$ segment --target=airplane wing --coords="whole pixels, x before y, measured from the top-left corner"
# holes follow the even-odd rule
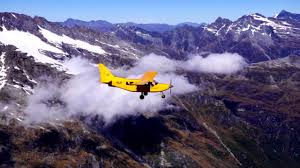
[[[143,85],[149,82],[153,82],[154,77],[158,74],[157,73],[156,71],[149,71],[145,73],[142,77],[141,79],[140,77],[140,80],[139,85]]]

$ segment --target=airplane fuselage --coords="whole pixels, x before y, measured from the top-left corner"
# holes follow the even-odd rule
[[[143,93],[150,92],[162,92],[169,89],[171,87],[169,86],[171,85],[162,83],[154,84],[151,85],[151,83],[143,85],[139,85],[140,80],[138,79],[130,79],[117,77],[113,77],[110,82],[107,83],[109,86],[116,87],[129,91],[134,92],[145,92]]]

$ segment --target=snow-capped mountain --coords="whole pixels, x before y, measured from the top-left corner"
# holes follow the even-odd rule
[[[25,15],[14,13],[1,13],[0,16],[0,42],[4,49],[1,56],[1,62],[3,66],[1,68],[1,86],[3,87],[7,77],[6,73],[8,68],[9,69],[15,68],[21,71],[25,70],[17,66],[7,67],[6,59],[9,59],[11,53],[15,46],[16,48],[16,52],[20,52],[20,55],[29,57],[28,60],[32,58],[33,64],[39,63],[43,65],[55,68],[58,71],[65,72],[63,71],[69,72],[63,63],[72,57],[80,56],[88,59],[94,62],[106,62],[107,64],[116,65],[129,64],[133,62],[143,55],[143,53],[126,42],[109,35],[83,28],[75,29],[63,27],[59,24],[50,22],[40,17],[36,17],[32,18]],[[18,84],[15,79],[14,81],[16,85],[23,85],[22,82]],[[26,74],[25,76],[31,76],[31,74]],[[32,79],[28,78],[29,82]],[[15,78],[12,75],[11,78]],[[9,50],[7,53],[6,49]]]
[[[124,40],[137,44],[155,47],[167,55],[174,58],[183,59],[190,54],[195,54],[203,52],[216,52],[220,53],[227,52],[234,52],[238,53],[244,57],[250,62],[256,62],[270,60],[291,55],[300,55],[299,50],[300,39],[299,38],[299,20],[297,20],[297,14],[282,11],[275,17],[266,17],[260,14],[245,15],[235,21],[231,21],[223,18],[219,18],[214,22],[210,24],[197,27],[188,26],[188,25],[178,27],[173,30],[164,33],[160,33],[148,31],[141,31],[135,27],[124,27],[120,26],[114,29],[115,35]],[[286,19],[290,17],[291,19]]]
[[[220,45],[218,47],[222,48],[223,51],[236,52],[244,56],[251,62],[256,62],[275,59],[281,57],[292,55],[299,55],[300,37],[299,39],[300,30],[296,23],[285,20],[278,19],[271,17],[266,17],[262,15],[258,14],[254,14],[250,15],[244,16],[233,22],[218,20],[216,22],[204,27],[205,30],[214,36]]]
[[[141,53],[129,45],[109,35],[82,28],[74,29],[63,27],[57,23],[50,22],[43,18],[37,17],[32,18],[28,16],[14,13],[1,13],[0,17],[1,19],[1,33],[0,40],[2,44],[15,46],[22,52],[28,53],[28,55],[35,56],[38,61],[46,61],[53,63],[58,63],[53,60],[62,60],[71,56],[69,55],[78,56],[83,56],[95,59],[102,57],[102,58],[116,55],[113,57],[126,57],[126,59],[132,59],[134,60],[141,56]],[[51,56],[52,60],[47,57]]]
[[[256,62],[269,60],[292,55],[299,55],[300,33],[298,15],[282,11],[275,17],[268,17],[258,14],[246,15],[233,22],[227,19],[219,18],[211,24],[197,26],[182,25],[163,33],[146,30],[133,24],[119,24],[111,25],[110,31],[106,32],[98,31],[85,24],[78,27],[71,26],[65,27],[63,23],[56,23],[50,22],[40,17],[31,17],[14,13],[1,13],[1,42],[4,44],[10,44],[16,46],[19,50],[32,55],[39,55],[39,61],[46,61],[58,64],[57,60],[63,60],[75,55],[83,55],[95,61],[98,59],[104,60],[110,56],[112,56],[118,60],[115,65],[134,61],[143,55],[153,52],[159,54],[179,59],[183,59],[190,54],[195,54],[205,52],[234,52],[238,53],[244,57],[250,62]],[[31,41],[34,46],[39,46],[39,48],[33,48],[25,45],[32,45],[25,40]],[[12,41],[16,39],[7,37],[15,36],[19,37],[18,41]],[[53,59],[45,58],[49,56]]]
[[[14,13],[0,13],[0,61],[0,88],[2,95],[1,102],[13,101],[17,107],[21,106],[24,102],[26,95],[32,94],[34,86],[46,80],[42,76],[48,76],[59,81],[69,77],[73,72],[64,63],[73,57],[82,57],[95,63],[102,62],[113,66],[130,65],[144,54],[143,52],[126,42],[107,34],[102,33],[83,28],[71,28],[63,27],[59,24],[50,22],[43,18],[39,17],[32,18],[25,15]]]

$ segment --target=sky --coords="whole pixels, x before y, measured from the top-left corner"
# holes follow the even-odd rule
[[[114,23],[128,22],[145,23],[162,23],[175,24],[184,22],[209,23],[213,22],[219,16],[233,20],[247,14],[258,13],[268,16],[273,16],[278,13],[283,9],[295,13],[300,13],[300,0],[204,0],[124,0],[0,0],[0,12],[15,12],[25,14],[32,16],[41,16],[51,21],[63,21],[69,18],[79,19],[87,21],[92,20],[105,20]]]

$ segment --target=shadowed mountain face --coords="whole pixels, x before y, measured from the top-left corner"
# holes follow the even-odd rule
[[[267,17],[257,14],[243,16],[236,21],[220,18],[208,25],[179,25],[163,31],[161,27],[166,25],[113,24],[103,21],[85,22],[71,19],[63,23],[50,22],[40,17],[31,17],[15,13],[0,13],[0,159],[0,167],[228,167],[289,167],[296,168],[300,163],[300,89],[300,46],[299,15],[283,11],[275,17]],[[233,52],[238,53],[246,59],[249,65],[237,73],[227,75],[195,72],[181,70],[175,73],[185,77],[201,90],[179,96],[173,95],[167,103],[171,106],[156,113],[145,113],[120,117],[110,124],[106,124],[101,115],[86,115],[74,116],[68,120],[29,125],[24,124],[24,111],[28,103],[27,97],[35,92],[34,88],[48,82],[57,82],[59,86],[70,80],[75,75],[67,71],[64,61],[77,56],[81,56],[93,63],[101,62],[113,67],[131,66],[146,54],[155,53],[174,59],[184,60],[191,54]],[[43,102],[49,106],[64,105],[64,102],[57,97],[53,97],[50,101]]]
[[[113,24],[110,23],[106,21],[101,20],[93,21],[89,21],[89,22],[73,19],[69,18],[71,19],[68,19],[62,23],[60,24],[63,24],[65,26],[72,28],[72,27],[81,26],[90,28],[95,30],[98,31],[106,32],[111,30],[113,28]]]
[[[207,102],[206,98],[197,97],[197,95],[190,96],[186,101],[190,104],[206,104],[195,110],[209,116],[207,119],[213,121],[215,129],[220,129],[218,132],[227,138],[224,139],[236,155],[240,161],[244,162],[244,167],[259,167],[259,165],[263,167],[285,167],[288,161],[288,167],[296,167],[299,162],[299,141],[297,137],[299,134],[299,100],[299,57],[291,57],[273,61],[264,62],[253,64],[235,75],[227,76],[217,76],[213,77],[204,75],[204,77],[197,77],[191,74],[191,78],[195,83],[206,81],[207,87],[208,95],[215,95],[215,99],[210,100]],[[216,109],[212,110],[212,104],[215,104]],[[224,107],[231,112],[225,112]],[[241,150],[245,150],[236,153],[235,150]]]
[[[296,14],[288,12],[289,11],[282,10],[275,18],[283,20],[288,20],[294,22],[298,22],[299,24],[300,18],[300,14]]]

